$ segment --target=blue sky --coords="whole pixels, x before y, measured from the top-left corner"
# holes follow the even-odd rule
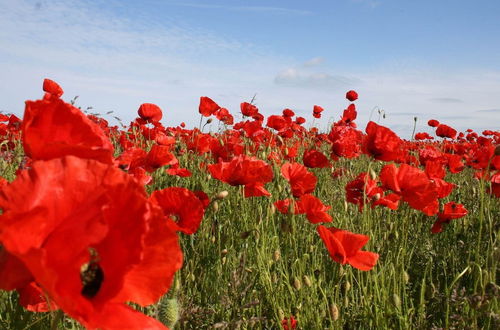
[[[315,123],[325,129],[329,121],[336,120],[347,105],[344,95],[350,88],[358,91],[359,126],[363,129],[375,107],[385,110],[386,118],[379,123],[391,127],[405,138],[411,134],[414,116],[419,117],[418,130],[429,131],[425,124],[428,118],[434,118],[460,129],[500,129],[500,1],[426,1],[352,0],[320,1],[172,1],[168,0],[120,1],[0,0],[0,110],[22,115],[25,100],[41,97],[42,78],[48,77],[60,83],[65,90],[64,98],[68,100],[78,95],[77,104],[83,107],[92,106],[96,112],[104,113],[111,110],[126,122],[134,119],[139,104],[147,102],[157,103],[164,111],[164,125],[176,125],[182,121],[194,127],[198,122],[197,108],[200,96],[209,96],[236,114],[240,102],[249,101],[255,93],[258,107],[267,115],[289,108],[311,120],[312,105],[318,104],[326,109],[324,119]]]

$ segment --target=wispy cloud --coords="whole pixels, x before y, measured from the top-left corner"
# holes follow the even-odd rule
[[[355,79],[339,75],[332,75],[328,73],[318,72],[302,72],[295,68],[289,68],[282,71],[277,74],[274,81],[277,85],[290,86],[308,88],[333,88],[338,89],[347,87],[355,82]]]
[[[302,64],[306,67],[312,67],[320,65],[324,63],[325,62],[325,58],[323,57],[315,57],[308,60]]]
[[[310,11],[281,7],[265,6],[238,6],[230,5],[212,4],[188,2],[166,2],[166,4],[187,7],[204,9],[208,9],[227,10],[231,11],[254,12],[262,13],[279,14],[307,15],[309,15],[313,13]]]
[[[491,113],[492,114],[496,113],[500,113],[500,109],[488,109],[484,110],[480,110],[474,111],[478,113],[483,113],[487,114]]]
[[[382,2],[381,1],[373,0],[349,0],[352,2],[361,4],[366,5],[372,8],[375,8],[381,5]]]
[[[456,98],[442,97],[438,97],[436,98],[430,98],[429,100],[434,102],[441,103],[463,103],[463,100]]]

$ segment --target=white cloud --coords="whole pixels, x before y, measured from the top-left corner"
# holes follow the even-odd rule
[[[307,61],[302,64],[306,67],[311,67],[320,65],[324,63],[325,62],[325,58],[323,57],[314,57]]]
[[[329,120],[337,120],[348,103],[344,93],[351,88],[357,90],[360,96],[357,102],[359,127],[363,130],[373,108],[377,106],[386,111],[386,118],[380,122],[406,137],[412,133],[414,113],[418,116],[417,130],[427,130],[426,121],[432,117],[463,130],[470,127],[477,130],[498,128],[493,124],[500,122],[500,112],[475,112],[482,109],[500,109],[500,72],[443,72],[435,69],[393,69],[388,65],[377,70],[352,70],[352,64],[346,68],[327,66],[327,58],[316,57],[304,63],[284,55],[273,53],[257,45],[223,36],[175,21],[153,22],[137,14],[133,20],[129,14],[122,17],[96,7],[87,2],[72,0],[42,1],[38,10],[35,1],[7,1],[0,1],[0,71],[2,75],[0,82],[0,110],[22,115],[25,100],[40,97],[43,78],[48,77],[60,83],[65,91],[64,99],[68,100],[79,94],[77,103],[84,107],[93,106],[95,111],[103,113],[114,109],[116,115],[126,121],[134,119],[139,104],[146,102],[157,103],[164,111],[164,124],[175,125],[183,121],[192,126],[198,126],[198,104],[200,96],[207,95],[237,114],[240,102],[249,100],[257,92],[257,105],[264,114],[276,113],[285,108],[290,108],[311,120],[312,106],[318,104],[325,108],[323,119],[315,122],[325,130]],[[112,2],[113,6],[120,6],[120,2]],[[449,102],[454,99],[463,102]]]

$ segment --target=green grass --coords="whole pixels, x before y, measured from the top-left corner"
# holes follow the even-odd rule
[[[485,193],[486,183],[473,179],[473,172],[468,169],[459,174],[448,175],[447,181],[457,183],[457,188],[444,200],[462,203],[470,211],[466,217],[452,221],[441,234],[431,235],[430,229],[435,219],[403,205],[396,212],[383,208],[365,208],[363,213],[358,212],[358,206],[344,203],[344,185],[362,172],[373,166],[377,174],[381,165],[364,156],[354,160],[341,160],[334,165],[348,169],[347,175],[333,180],[328,169],[314,169],[319,181],[314,194],[332,208],[330,212],[335,227],[371,236],[364,249],[381,254],[373,271],[365,272],[332,261],[315,228],[303,215],[284,215],[274,210],[273,202],[290,196],[288,184],[279,173],[279,167],[275,166],[275,180],[265,186],[273,197],[243,198],[241,189],[207,178],[207,173],[197,170],[201,158],[188,153],[179,157],[180,163],[194,172],[191,178],[171,177],[156,171],[155,182],[148,191],[174,186],[203,190],[213,197],[223,189],[229,192],[228,197],[211,204],[197,233],[191,236],[180,235],[185,264],[178,273],[170,291],[158,304],[141,310],[162,320],[168,319],[169,299],[176,299],[179,306],[179,319],[174,329],[237,328],[279,328],[281,320],[292,315],[296,318],[300,329],[429,329],[433,328],[460,329],[492,329],[500,327],[499,288],[496,284],[500,257],[498,237],[500,225],[500,200]],[[31,313],[18,308],[16,292],[0,292],[0,326],[9,329],[49,329],[58,313]],[[20,156],[13,161],[0,160],[0,175],[13,181]],[[61,328],[81,328],[66,316],[54,326]]]

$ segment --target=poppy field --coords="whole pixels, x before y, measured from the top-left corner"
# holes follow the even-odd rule
[[[63,99],[63,89],[56,82],[45,78],[42,99],[26,102],[23,118],[0,113],[0,327],[7,329],[446,329],[500,329],[500,288],[498,284],[500,212],[500,130],[458,132],[436,118],[427,118],[432,134],[417,131],[408,141],[378,122],[369,121],[364,128],[357,125],[356,91],[348,91],[345,96],[349,103],[346,109],[327,109],[312,104],[312,117],[320,118],[326,114],[336,119],[327,132],[320,131],[290,109],[265,117],[253,102],[242,102],[240,109],[227,109],[206,95],[199,98],[200,127],[163,127],[161,120],[168,112],[149,102],[141,105],[136,119],[128,125],[113,126],[102,116],[89,114]],[[218,131],[204,130],[211,121],[218,122]]]

